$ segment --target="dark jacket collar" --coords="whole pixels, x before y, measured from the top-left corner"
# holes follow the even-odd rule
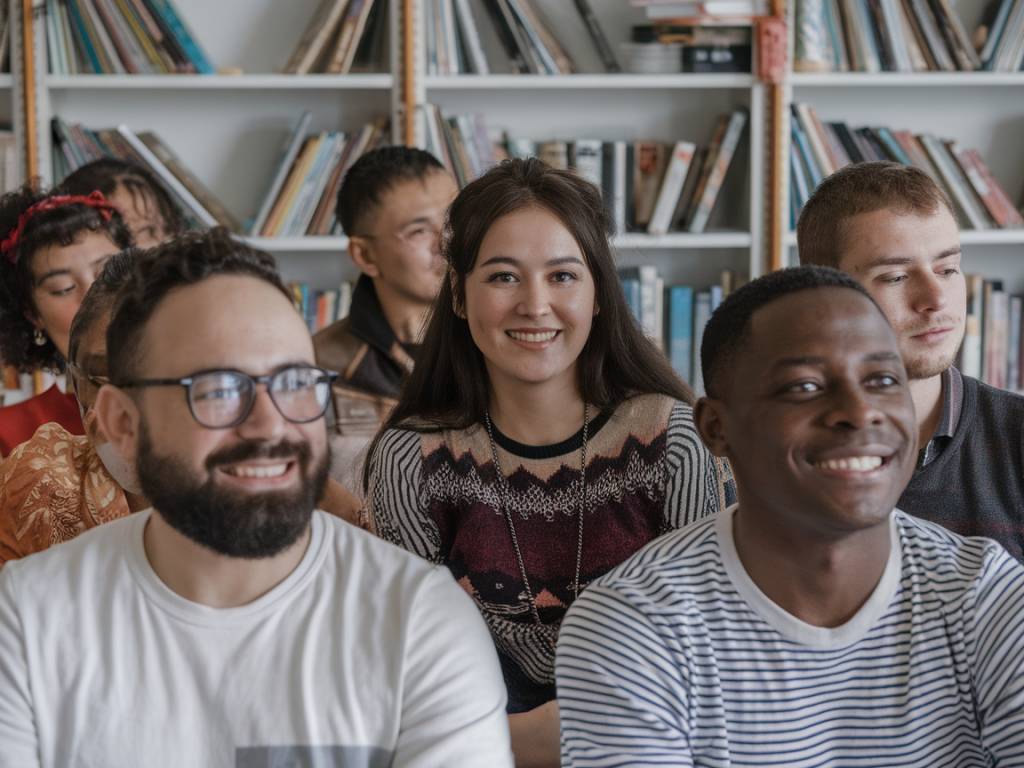
[[[360,275],[353,291],[349,315],[351,322],[350,329],[355,336],[388,357],[392,356],[394,348],[398,346],[397,339],[384,314],[372,280],[367,275]]]

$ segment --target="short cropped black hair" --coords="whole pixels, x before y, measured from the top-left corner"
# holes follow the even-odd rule
[[[705,387],[709,396],[716,397],[720,394],[720,379],[747,340],[752,315],[758,310],[780,298],[801,291],[823,288],[845,288],[856,291],[875,304],[869,293],[852,276],[829,267],[813,266],[800,266],[769,273],[731,293],[713,313],[704,330],[701,346],[701,362]]]
[[[115,158],[103,158],[86,164],[69,174],[60,184],[60,189],[68,194],[79,194],[86,195],[97,189],[109,198],[119,186],[124,188],[137,205],[141,198],[146,203],[152,202],[161,216],[167,236],[174,236],[186,230],[186,224],[183,214],[162,182],[148,169],[134,163]]]
[[[420,149],[403,146],[387,146],[366,153],[355,162],[347,172],[338,193],[336,208],[336,216],[346,234],[351,235],[361,234],[359,228],[364,225],[366,217],[381,201],[383,194],[399,182],[424,179],[432,173],[445,171],[444,166],[430,153]]]
[[[73,318],[70,330],[68,350],[68,358],[70,362],[76,362],[79,347],[83,338],[102,314],[111,309],[122,286],[126,283],[131,272],[133,262],[138,256],[140,252],[132,247],[114,255],[106,261],[100,274],[89,288]]]
[[[140,348],[146,324],[162,301],[175,288],[196,284],[217,275],[244,275],[260,279],[276,288],[292,302],[292,295],[282,282],[272,256],[233,238],[225,228],[218,227],[207,231],[189,233],[142,253],[133,260],[130,273],[116,300],[107,332],[108,373],[113,384],[120,385],[135,377],[141,354]]]

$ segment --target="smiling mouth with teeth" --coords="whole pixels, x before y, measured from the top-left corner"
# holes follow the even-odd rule
[[[540,343],[550,341],[556,337],[560,331],[549,331],[536,333],[532,333],[513,331],[505,331],[514,340],[532,343]]]
[[[225,473],[236,477],[245,478],[273,478],[282,476],[286,473],[291,463],[282,463],[284,464],[266,465],[234,465],[222,467],[222,469]]]
[[[826,460],[819,462],[815,462],[815,466],[822,469],[847,472],[868,472],[873,471],[881,467],[886,461],[882,456],[861,456],[859,457],[850,457]]]

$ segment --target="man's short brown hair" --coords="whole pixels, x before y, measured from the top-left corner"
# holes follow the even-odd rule
[[[814,265],[838,268],[842,253],[844,229],[847,220],[857,215],[887,209],[903,214],[934,215],[942,205],[956,218],[951,201],[942,188],[923,170],[893,162],[866,162],[846,166],[822,181],[802,209],[797,226],[799,260],[802,265]]]

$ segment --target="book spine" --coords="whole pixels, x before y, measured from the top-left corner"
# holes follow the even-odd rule
[[[621,69],[613,50],[601,27],[598,19],[594,13],[588,0],[575,0],[576,6],[587,27],[589,33],[608,73],[620,73]]]
[[[701,363],[701,344],[704,330],[710,317],[712,310],[711,304],[712,300],[710,291],[702,291],[696,294],[694,302],[693,342],[692,387],[696,395],[701,396],[705,394],[703,375]]]
[[[144,143],[125,125],[118,125],[117,132],[131,148],[154,171],[173,193],[179,197],[185,204],[199,219],[206,227],[214,227],[218,225],[218,221],[210,213],[172,173],[167,169]]]
[[[250,235],[259,235],[262,231],[300,149],[309,127],[312,117],[311,113],[307,111],[302,114],[287,138],[282,150],[279,163],[273,180],[264,198],[258,213],[249,231]]]
[[[471,11],[469,0],[455,0],[455,9],[459,26],[462,31],[472,72],[481,75],[488,75],[490,71],[486,56],[483,49],[477,25]]]
[[[730,119],[728,127],[722,140],[720,151],[716,157],[713,168],[709,176],[705,190],[689,228],[689,232],[698,233],[703,232],[713,210],[737,147],[747,120],[747,114],[745,110],[736,110]]]
[[[672,286],[669,290],[669,341],[670,361],[673,367],[682,380],[689,383],[692,377],[693,313],[693,289],[688,286]]]
[[[215,74],[215,69],[182,20],[177,13],[169,0],[147,0],[151,8],[163,21],[188,58],[200,74]]]
[[[1008,339],[1006,389],[1018,393],[1021,389],[1020,366],[1021,324],[1024,319],[1024,299],[1020,296],[1012,296],[1009,300],[1009,335]]]
[[[691,142],[681,141],[675,144],[648,227],[648,233],[656,235],[663,235],[667,233],[670,226],[673,213],[679,200],[686,177],[697,146]]]

